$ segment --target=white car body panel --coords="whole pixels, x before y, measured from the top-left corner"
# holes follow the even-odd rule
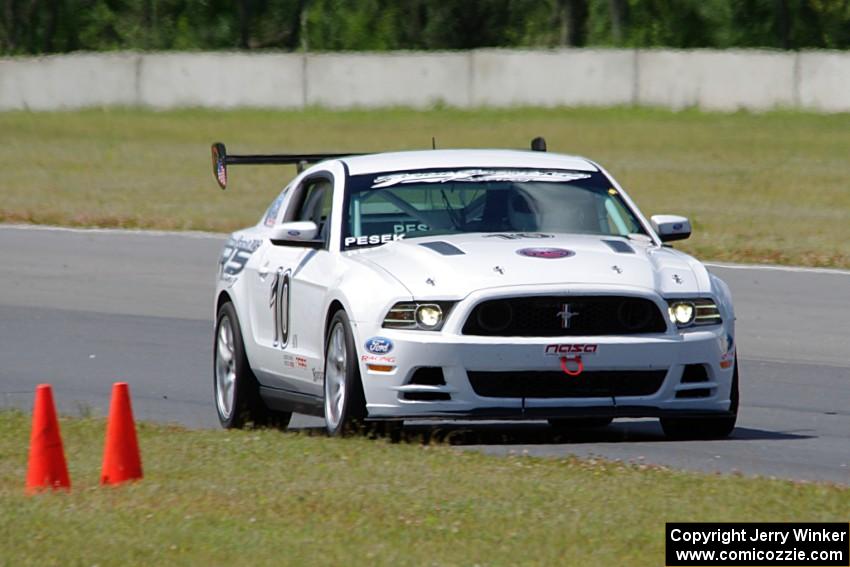
[[[351,320],[369,417],[393,419],[441,417],[529,418],[581,414],[584,410],[630,416],[691,412],[721,413],[729,409],[733,367],[727,363],[735,356],[734,310],[728,286],[689,255],[662,245],[650,224],[612,177],[596,164],[582,158],[537,152],[489,150],[439,150],[368,155],[324,162],[309,168],[292,181],[279,199],[280,210],[253,227],[234,233],[223,251],[216,292],[216,307],[223,301],[233,301],[239,319],[248,360],[263,387],[264,397],[299,399],[308,406],[322,396],[326,324],[332,310],[341,305]],[[554,168],[605,173],[650,236],[642,239],[588,235],[535,233],[535,237],[504,238],[492,233],[471,233],[413,238],[350,251],[341,251],[343,211],[347,176],[442,167]],[[466,335],[462,331],[466,317],[480,301],[503,297],[556,295],[627,295],[652,300],[664,316],[668,329],[654,334],[551,337],[501,337]],[[501,398],[476,395],[467,372],[560,372],[560,358],[543,354],[548,344],[598,344],[598,351],[583,358],[585,371],[666,371],[662,386],[651,395],[626,397]],[[273,244],[269,238],[270,227],[286,218],[294,188],[317,173],[334,177],[328,245],[323,249]],[[404,330],[381,327],[386,313],[397,301],[456,301],[441,331]],[[721,314],[722,324],[680,330],[665,317],[669,298],[713,298]],[[286,272],[290,278],[288,341],[276,341],[272,282]],[[563,248],[575,252],[573,257],[554,259],[532,258],[516,255],[516,249],[539,246]],[[442,367],[446,385],[410,385],[411,375],[420,367]],[[686,364],[705,365],[708,381],[692,384],[680,383]],[[369,353],[365,343],[376,336],[391,340],[391,351],[383,354]],[[444,255],[421,245],[430,242],[445,242],[461,250],[463,255]],[[404,399],[409,392],[432,392],[449,396],[448,400],[413,401]],[[702,397],[680,397],[677,392],[707,388],[712,394]],[[625,241],[633,252],[616,252],[605,240]],[[371,370],[366,364],[379,360],[393,367],[390,372]]]

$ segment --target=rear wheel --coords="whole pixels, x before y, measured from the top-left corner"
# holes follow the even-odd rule
[[[336,436],[361,430],[366,416],[365,398],[362,386],[354,343],[349,321],[345,311],[339,310],[332,316],[325,349],[324,395],[324,411],[326,426],[329,435]]]
[[[232,303],[228,302],[220,308],[217,317],[214,350],[214,390],[217,413],[221,424],[224,428],[241,428],[250,423],[258,426],[271,425],[285,428],[291,418],[291,413],[268,410],[259,394],[259,385],[249,365],[245,351],[238,319]]]
[[[736,356],[734,367],[732,385],[730,395],[730,415],[716,418],[664,418],[660,420],[662,429],[668,437],[676,439],[718,439],[728,437],[734,429],[736,424],[739,402],[739,386],[737,357]]]

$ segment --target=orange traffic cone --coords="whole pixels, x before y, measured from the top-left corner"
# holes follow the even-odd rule
[[[127,383],[115,383],[113,386],[103,460],[101,480],[101,485],[117,484],[130,480],[142,478],[142,468],[129,394],[129,388]]]
[[[33,415],[28,468],[26,480],[26,492],[31,494],[48,489],[70,489],[70,482],[55,408],[53,399],[51,385],[41,384],[36,387]]]

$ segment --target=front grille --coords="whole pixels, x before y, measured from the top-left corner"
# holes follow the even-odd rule
[[[419,367],[415,371],[407,384],[413,385],[436,386],[446,386],[444,374],[441,367]],[[401,399],[409,401],[451,401],[451,396],[449,393],[430,390],[425,391],[407,391],[402,393]]]
[[[464,335],[535,337],[590,335],[621,335],[665,332],[667,328],[664,317],[654,302],[644,298],[621,296],[537,296],[488,300],[477,305],[470,314],[463,328]]]
[[[667,373],[665,370],[639,371],[587,371],[576,377],[571,377],[560,371],[510,372],[494,372],[472,371],[467,372],[470,383],[476,394],[483,397],[507,398],[579,398],[621,396],[647,396],[656,393],[660,388]]]

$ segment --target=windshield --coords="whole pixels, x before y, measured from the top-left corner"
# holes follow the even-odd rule
[[[343,249],[375,245],[403,238],[478,232],[541,232],[625,236],[633,233],[646,234],[639,221],[607,178],[602,173],[581,171],[481,168],[400,172],[353,176],[349,181],[345,207],[347,213],[343,222]]]

